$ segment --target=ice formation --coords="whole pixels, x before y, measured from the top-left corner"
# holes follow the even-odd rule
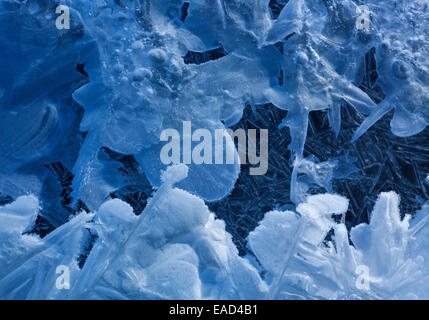
[[[325,110],[333,135],[341,137],[344,109],[351,107],[361,120],[348,142],[356,144],[367,136],[378,137],[370,129],[392,112],[391,132],[402,139],[423,134],[422,142],[427,144],[429,88],[428,41],[429,6],[426,0],[328,0],[298,0],[280,1],[258,0],[63,0],[60,4],[70,8],[70,30],[56,28],[58,0],[9,0],[0,2],[0,52],[3,62],[0,80],[0,206],[0,299],[356,299],[429,298],[429,253],[425,240],[428,236],[429,190],[422,180],[429,181],[429,162],[426,144],[414,150],[424,169],[416,174],[421,192],[414,197],[419,210],[400,212],[401,191],[380,190],[367,223],[349,224],[346,220],[349,203],[357,200],[335,193],[335,180],[347,185],[349,176],[370,165],[343,153],[323,159],[305,149],[307,139],[316,140],[311,134],[311,115]],[[246,107],[266,113],[260,118],[269,118],[268,105],[280,109],[284,118],[270,135],[280,142],[272,144],[290,151],[287,156],[279,150],[270,151],[271,178],[287,181],[287,200],[258,207],[258,215],[243,233],[248,247],[237,247],[225,224],[213,211],[213,201],[223,201],[237,190],[240,164],[167,166],[159,162],[161,131],[166,128],[181,129],[183,121],[192,121],[193,126],[212,130],[234,127],[247,117]],[[70,282],[66,291],[58,287],[58,270],[67,270]],[[240,193],[258,203],[265,203],[261,193]],[[233,141],[228,138],[224,144],[239,157]],[[245,222],[249,214],[241,206],[239,214]],[[372,57],[372,75],[364,62]],[[369,76],[372,88],[361,85]]]
[[[381,194],[374,208],[370,223],[356,226],[350,233],[354,245],[350,244],[346,227],[342,222],[336,223],[331,216],[345,214],[349,200],[337,195],[323,194],[309,196],[295,211],[270,211],[249,237],[249,244],[261,266],[252,265],[247,259],[240,257],[221,220],[217,220],[201,199],[173,186],[187,175],[187,167],[179,166],[168,168],[163,177],[163,183],[140,216],[134,216],[131,206],[118,199],[106,201],[94,214],[81,213],[43,239],[25,233],[34,221],[39,209],[38,200],[31,196],[24,196],[0,209],[1,229],[0,259],[2,266],[0,277],[0,294],[3,299],[41,299],[45,298],[90,299],[280,299],[314,298],[323,299],[394,298],[428,298],[428,255],[424,248],[428,230],[428,204],[412,219],[408,216],[401,220],[399,209],[399,197],[393,192]],[[98,236],[83,268],[78,268],[76,258],[85,240],[84,232],[87,227]],[[58,290],[55,284],[57,265],[66,266],[70,271],[70,290]],[[361,265],[370,270],[367,288],[355,287],[359,277],[358,270]],[[330,229],[334,229],[334,237],[325,247],[321,245]],[[258,268],[263,268],[267,273],[263,279],[260,275]]]

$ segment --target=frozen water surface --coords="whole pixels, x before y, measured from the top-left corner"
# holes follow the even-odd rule
[[[70,29],[56,29],[58,0],[11,1],[0,2],[0,54],[2,58],[0,87],[0,299],[392,299],[407,298],[428,299],[429,248],[427,244],[429,205],[429,96],[428,33],[429,7],[427,1],[277,0],[144,0],[60,1],[70,9]],[[269,166],[266,175],[250,176],[248,164],[197,164],[166,166],[160,161],[161,133],[165,128],[182,130],[183,121],[191,121],[194,129],[269,129]],[[58,267],[70,273],[69,291],[58,286]],[[238,160],[237,146],[227,137],[224,152],[231,151]]]

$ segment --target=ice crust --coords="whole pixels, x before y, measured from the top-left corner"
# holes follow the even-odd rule
[[[362,1],[278,0],[186,0],[134,0],[65,0],[60,3],[71,8],[71,30],[57,30],[55,26],[57,0],[10,1],[0,2],[0,52],[3,63],[0,81],[0,240],[0,299],[330,299],[429,298],[428,280],[429,257],[427,243],[429,206],[426,188],[414,196],[421,207],[417,212],[400,212],[400,194],[381,191],[366,224],[350,225],[346,219],[350,199],[336,193],[335,181],[342,181],[360,170],[346,153],[322,160],[305,150],[311,114],[326,110],[331,131],[340,138],[345,107],[352,107],[362,120],[350,140],[356,144],[382,119],[393,113],[389,129],[401,139],[424,133],[429,122],[428,28],[429,10],[426,0],[364,1],[371,13],[369,30],[356,29]],[[240,173],[240,165],[180,165],[168,167],[159,161],[161,131],[166,128],[181,129],[182,121],[192,121],[193,127],[213,130],[233,127],[243,118],[245,107],[258,108],[271,104],[285,113],[275,133],[285,149],[286,134],[290,154],[276,162],[275,176],[280,171],[288,183],[287,204],[258,207],[258,217],[246,231],[249,256],[243,258],[226,227],[204,203],[220,201],[231,195]],[[56,287],[57,267],[61,265],[70,269],[71,289],[62,291]],[[369,288],[359,289],[361,266],[369,270]],[[429,182],[428,150],[422,145],[423,172]],[[371,56],[376,77],[368,82],[365,61]],[[225,143],[238,156],[232,140]],[[373,192],[378,178],[367,192]],[[361,85],[371,82],[371,88]]]
[[[73,93],[73,98],[85,111],[79,129],[87,133],[84,140],[64,152],[74,175],[71,196],[76,204],[79,198],[92,210],[96,209],[110,193],[129,184],[123,179],[112,179],[118,165],[101,163],[97,156],[101,147],[107,147],[116,152],[134,155],[152,185],[160,186],[160,171],[166,168],[159,160],[160,132],[165,128],[180,128],[183,120],[192,120],[195,127],[213,130],[233,125],[238,121],[246,104],[258,105],[270,102],[288,112],[283,125],[290,129],[292,157],[302,161],[310,111],[328,110],[331,127],[338,136],[341,125],[341,107],[346,102],[367,117],[355,134],[353,140],[365,133],[378,119],[394,108],[395,113],[391,122],[392,132],[403,137],[420,133],[427,125],[428,47],[426,39],[428,14],[423,1],[367,1],[365,5],[371,10],[370,30],[359,30],[354,26],[360,13],[359,4],[349,0],[324,3],[316,0],[294,0],[278,3],[279,15],[274,20],[269,1],[228,1],[223,4],[206,0],[190,1],[183,17],[183,1],[134,1],[129,4],[112,1],[64,1],[72,10],[72,31],[56,30],[52,11],[56,1],[28,1],[1,3],[3,30],[14,29],[1,39],[6,66],[1,82],[1,99],[7,123],[27,122],[29,127],[16,125],[12,131],[6,126],[2,127],[2,144],[3,170],[9,173],[25,165],[41,158],[55,158],[61,148],[59,142],[78,133],[70,124],[64,97]],[[209,201],[220,200],[232,190],[239,173],[238,165],[197,166],[190,164],[189,178],[183,181],[181,187]],[[378,105],[359,87],[364,53],[374,50],[377,63],[378,85],[385,97]],[[23,178],[29,187],[24,187],[8,174],[4,179],[2,191],[18,197],[23,192],[40,192],[40,170],[33,169],[36,181],[29,181],[29,175]],[[206,63],[185,63],[188,52],[207,52],[220,46],[225,55],[210,54]],[[49,67],[57,61],[67,61],[57,69]],[[81,73],[75,72],[76,62],[81,65]],[[37,80],[40,70],[50,70]],[[44,87],[44,91],[34,90],[36,86]]]
[[[24,196],[0,209],[0,219],[9,221],[0,225],[0,260],[2,267],[0,271],[0,297],[4,299],[263,299],[309,299],[428,298],[428,284],[425,280],[429,271],[428,256],[425,243],[428,231],[429,203],[417,213],[414,219],[408,216],[401,220],[399,209],[399,196],[393,192],[382,193],[376,203],[369,224],[360,224],[351,230],[351,245],[344,222],[335,222],[332,215],[343,215],[348,209],[348,200],[338,195],[324,194],[309,196],[295,211],[269,211],[258,226],[249,236],[249,245],[260,265],[252,265],[247,259],[240,257],[222,221],[216,219],[201,199],[173,185],[186,176],[186,167],[175,166],[168,169],[162,185],[150,200],[142,215],[136,216],[129,205],[118,199],[108,200],[93,214],[82,213],[44,238],[23,233],[33,222],[40,205],[34,196]],[[82,269],[78,268],[76,259],[85,241],[84,233],[87,228],[98,235]],[[57,264],[71,269],[69,290],[57,290],[55,284]],[[366,266],[369,271],[369,287],[362,289],[356,287],[358,266]],[[323,242],[330,229],[335,231],[330,242]],[[264,278],[259,274],[262,269],[266,272]]]

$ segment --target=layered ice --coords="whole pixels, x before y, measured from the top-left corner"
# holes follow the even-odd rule
[[[400,194],[386,189],[371,195],[382,173],[376,176],[368,194],[377,199],[367,223],[347,224],[346,217],[350,203],[358,200],[334,193],[334,179],[349,188],[350,175],[373,165],[369,158],[358,168],[347,154],[321,159],[305,150],[311,115],[326,112],[331,130],[337,138],[341,135],[344,109],[352,107],[360,120],[349,142],[358,154],[367,154],[355,146],[366,134],[379,144],[377,132],[371,130],[377,122],[390,116],[391,133],[405,139],[419,134],[425,139],[428,122],[428,5],[426,1],[278,0],[133,0],[65,0],[60,3],[70,8],[71,29],[56,29],[56,0],[1,1],[0,6],[0,53],[3,61],[0,79],[0,298],[7,299],[274,299],[299,298],[306,299],[429,298],[427,244],[428,192],[422,181],[429,173],[427,146],[415,146],[415,160],[424,165],[418,175],[420,190],[413,201],[421,206],[417,212],[400,212]],[[275,149],[274,178],[286,180],[290,187],[281,190],[290,201],[259,206],[261,212],[241,236],[249,244],[243,258],[223,222],[206,206],[214,201],[223,201],[240,183],[240,164],[168,166],[160,162],[161,132],[165,129],[181,130],[183,121],[191,121],[193,127],[213,131],[236,126],[246,115],[245,108],[263,110],[268,104],[281,110],[283,119],[269,137],[284,141],[277,146],[291,150],[287,156]],[[67,270],[70,282],[65,289],[58,285],[59,271]],[[224,146],[238,158],[235,144],[228,136]],[[256,203],[265,203],[261,192],[249,195]],[[245,222],[249,211],[239,211]],[[410,140],[396,147],[403,150]],[[394,159],[388,149],[386,157]]]
[[[325,195],[310,196],[297,210],[301,215],[289,211],[283,212],[275,211],[267,213],[263,221],[249,237],[251,247],[262,264],[274,280],[271,285],[271,298],[294,299],[300,298],[331,299],[401,299],[424,298],[427,294],[427,260],[424,253],[415,250],[415,244],[424,241],[425,210],[420,211],[410,224],[410,215],[401,220],[399,209],[399,198],[396,193],[381,193],[374,207],[369,224],[361,224],[351,229],[349,241],[347,230],[343,223],[334,223],[330,218],[330,213],[341,213],[346,211],[348,204],[346,199],[337,196]],[[323,239],[331,228],[334,232],[334,236],[325,246],[321,246]],[[368,271],[367,286],[360,286],[361,276],[364,270]]]
[[[428,232],[428,215],[427,204],[412,220],[410,216],[401,219],[399,209],[399,197],[393,192],[381,194],[374,207],[370,223],[358,225],[350,231],[351,243],[344,222],[335,222],[332,216],[345,214],[349,200],[334,194],[322,194],[310,196],[293,211],[274,211],[267,213],[259,225],[249,236],[249,245],[257,260],[250,260],[240,257],[222,221],[216,219],[201,199],[173,186],[187,175],[187,168],[180,165],[169,169],[163,176],[163,183],[140,216],[136,216],[129,205],[118,199],[106,201],[94,214],[82,213],[43,239],[24,233],[32,224],[39,208],[38,200],[32,196],[22,197],[0,209],[0,219],[7,220],[8,224],[1,223],[0,235],[2,240],[1,251],[0,296],[4,299],[272,299],[307,299],[428,298],[427,276],[429,265],[424,243]],[[97,237],[82,269],[78,268],[76,259],[85,240],[84,232],[88,227]],[[59,290],[56,281],[58,264],[69,269],[69,290]],[[360,269],[368,271],[365,287],[359,285]],[[333,229],[333,237],[326,242],[326,235]],[[260,276],[263,269],[266,276]]]

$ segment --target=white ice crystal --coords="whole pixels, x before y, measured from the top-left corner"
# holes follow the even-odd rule
[[[262,298],[265,286],[254,268],[244,259],[239,257],[230,237],[225,231],[223,222],[215,219],[202,200],[182,190],[171,187],[178,175],[183,175],[183,167],[168,167],[168,172],[164,174],[164,183],[151,200],[141,216],[137,218],[133,215],[131,207],[119,200],[112,200],[102,205],[95,215],[94,227],[99,237],[96,241],[81,274],[72,288],[71,298],[129,298],[140,299],[161,298],[165,299],[238,298]]]
[[[423,243],[423,230],[427,230],[427,210],[423,210],[416,215],[421,220],[417,227],[409,227],[409,216],[401,220],[399,209],[399,199],[396,193],[381,193],[372,213],[370,223],[358,225],[351,230],[351,245],[348,238],[344,223],[335,223],[325,214],[332,213],[341,213],[347,211],[347,201],[338,196],[324,195],[310,196],[308,200],[297,208],[298,212],[305,213],[300,217],[294,212],[281,212],[275,211],[268,213],[260,225],[249,237],[250,246],[260,262],[273,278],[271,285],[271,298],[290,298],[349,299],[392,298],[403,299],[427,297],[427,283],[426,279],[429,266],[427,256],[422,255],[425,250],[420,251],[413,249]],[[362,288],[358,285],[359,271],[363,266],[368,270],[368,288]],[[321,242],[331,227],[335,231],[331,245],[327,247],[321,246]],[[306,218],[310,215],[311,219]]]
[[[303,158],[310,111],[327,110],[331,128],[337,136],[341,129],[341,107],[351,105],[364,120],[353,136],[353,142],[367,132],[375,122],[392,110],[391,130],[397,136],[408,137],[424,130],[429,122],[428,5],[426,0],[368,0],[364,2],[370,13],[366,28],[355,27],[362,12],[360,0],[289,0],[275,20],[271,14],[268,0],[190,0],[186,17],[180,17],[182,0],[91,1],[87,0],[63,0],[71,11],[71,31],[56,30],[54,13],[58,0],[0,1],[0,51],[3,63],[0,81],[0,192],[14,198],[13,202],[0,207],[0,299],[350,299],[429,298],[428,202],[412,216],[401,217],[399,195],[393,192],[380,193],[368,223],[347,229],[345,221],[349,200],[331,190],[336,162],[332,159],[321,163],[313,157]],[[290,198],[296,206],[287,211],[272,209],[248,236],[249,249],[255,258],[241,258],[223,221],[216,218],[204,202],[221,200],[233,190],[240,172],[240,164],[166,166],[160,160],[160,134],[165,128],[180,129],[184,121],[192,121],[193,126],[213,131],[235,125],[241,119],[246,105],[255,108],[270,103],[288,113],[280,127],[289,127],[291,159],[284,159],[284,166],[293,165]],[[70,170],[70,182],[60,181],[64,191],[70,192],[70,209],[82,201],[89,212],[72,210],[70,219],[42,239],[31,231],[48,201],[39,195],[50,186],[44,179],[45,165],[62,161]],[[134,178],[121,173],[120,161],[102,161],[101,148],[135,159],[155,191],[141,214],[137,216],[130,205],[118,199],[108,199],[112,192],[132,184]],[[358,86],[362,80],[362,61],[369,50],[374,50],[378,85],[384,98],[378,104]],[[69,272],[70,289],[58,287],[58,267]],[[308,195],[312,186],[326,189],[326,194]],[[222,50],[222,57],[206,58],[210,50]],[[231,138],[224,143],[238,157]],[[79,258],[87,250],[84,266],[79,266]],[[89,234],[95,237],[91,249],[87,248]],[[82,118],[71,109],[83,107]],[[203,58],[186,59],[193,55]]]
[[[77,260],[84,237],[85,227],[93,215],[83,213],[75,217],[69,222],[56,230],[43,239],[36,235],[25,234],[35,221],[39,208],[38,200],[33,196],[24,196],[19,198],[13,203],[0,208],[0,299],[51,299],[61,297],[61,291],[56,287],[57,271],[57,266],[67,266],[72,277],[79,271]]]
[[[376,49],[377,72],[379,76],[377,82],[386,95],[383,112],[373,111],[376,115],[362,125],[366,129],[369,124],[377,120],[385,113],[394,107],[395,113],[391,123],[392,133],[402,137],[407,137],[423,131],[429,122],[429,115],[428,111],[429,99],[428,89],[429,83],[429,65],[427,57],[429,52],[428,35],[429,9],[426,1],[407,1],[400,0],[383,2],[377,1],[366,1],[373,17],[372,21],[373,25],[371,32],[375,35],[373,43]],[[363,133],[359,131],[355,138]]]
[[[38,209],[38,201],[33,197],[24,197],[0,209],[0,220],[8,219],[9,226],[1,225],[0,234],[1,240],[0,297],[4,299],[20,298],[35,299],[57,298],[70,299],[250,299],[318,298],[322,299],[427,298],[428,255],[424,249],[428,230],[428,206],[424,207],[411,222],[409,217],[400,218],[398,196],[393,192],[381,194],[374,208],[369,224],[362,224],[352,229],[350,244],[345,225],[332,219],[332,215],[345,214],[349,201],[337,195],[325,194],[311,196],[297,207],[296,213],[291,211],[273,211],[268,213],[257,228],[249,236],[249,246],[267,274],[263,280],[258,271],[248,260],[241,258],[221,220],[216,220],[201,199],[173,186],[167,179],[151,200],[141,216],[135,216],[129,205],[117,199],[105,202],[94,215],[81,214],[42,240],[36,236],[22,234],[33,220]],[[91,228],[98,236],[83,268],[79,269],[76,258],[83,242],[82,233],[85,227]],[[70,269],[70,290],[60,290],[56,286],[58,264]],[[358,269],[363,266],[368,270],[368,287],[358,287],[359,276]],[[181,174],[182,167],[168,169],[171,180]],[[331,228],[335,233],[328,245],[323,241]]]

